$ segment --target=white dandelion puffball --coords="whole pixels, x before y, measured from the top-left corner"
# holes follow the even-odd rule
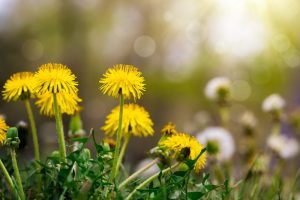
[[[228,95],[230,95],[231,87],[231,82],[228,78],[224,77],[218,77],[211,79],[207,84],[205,90],[205,94],[208,99],[213,100],[219,100],[219,93],[221,89],[223,90],[227,90]]]
[[[223,161],[228,160],[232,157],[235,151],[235,147],[234,140],[232,136],[228,131],[223,128],[219,127],[208,127],[202,132],[196,135],[197,140],[202,144],[206,146],[209,141],[215,142],[218,146],[219,147],[219,151],[216,156],[219,161]]]
[[[282,110],[284,108],[285,104],[286,104],[284,99],[278,94],[273,94],[269,96],[263,101],[262,107],[263,111],[268,112]]]
[[[294,157],[298,154],[299,150],[299,143],[293,138],[288,138],[287,136],[280,134],[281,135],[276,135],[272,134],[268,137],[267,141],[267,145],[281,157],[281,158],[286,159],[292,158]]]
[[[240,119],[240,123],[244,126],[246,127],[253,128],[257,125],[257,121],[253,113],[249,111],[247,111],[244,113],[243,114]]]
[[[160,171],[159,166],[158,168],[157,164],[155,164],[153,165],[141,174],[140,177],[147,178],[156,173]],[[149,164],[149,163],[153,161],[152,159],[148,158],[141,160],[137,165],[135,169],[135,171],[136,171],[144,167]]]

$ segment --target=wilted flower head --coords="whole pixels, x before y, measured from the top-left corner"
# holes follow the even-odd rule
[[[71,70],[64,65],[55,63],[49,63],[41,66],[35,74],[35,79],[36,79],[34,88],[35,92],[39,95],[43,95],[49,93],[55,94],[63,91],[64,95],[71,94],[76,94],[78,90],[76,86],[79,84],[75,81],[75,76],[71,71]]]
[[[12,75],[6,82],[4,86],[4,89],[2,93],[3,95],[3,99],[7,101],[11,101],[11,100],[15,101],[19,99],[29,99],[34,97],[34,93],[33,89],[34,85],[34,74],[30,72],[20,72]]]
[[[164,140],[161,140],[158,145],[163,149],[166,149],[171,151],[174,153],[173,156],[178,159],[178,158],[185,157],[192,160],[196,159],[200,153],[203,149],[203,145],[199,143],[196,138],[192,136],[185,133],[178,133],[173,135],[172,135]],[[204,152],[198,159],[196,163],[194,168],[197,173],[202,169],[204,168],[206,161],[206,152]]]
[[[121,92],[125,99],[130,99],[132,96],[134,99],[140,99],[142,95],[145,90],[144,78],[135,66],[130,65],[118,64],[120,65],[116,65],[112,68],[109,68],[100,80],[99,83],[101,84],[100,89],[105,95],[106,93],[110,96],[117,98]]]
[[[9,127],[7,125],[2,117],[0,117],[0,144],[3,144],[4,140],[5,142],[6,137],[6,133]]]
[[[72,92],[71,93],[63,92],[65,91],[60,91],[60,92],[56,94],[57,101],[60,112],[60,113],[64,113],[69,115],[73,115],[76,112],[80,110],[80,107],[78,103],[82,101],[78,96],[77,94]],[[40,113],[47,116],[53,117],[54,115],[54,109],[53,105],[54,99],[53,95],[51,92],[47,92],[41,95],[37,95],[37,100],[35,103],[40,109]]]
[[[231,82],[228,78],[224,77],[217,77],[215,78],[214,78],[207,83],[205,90],[205,94],[208,99],[219,102],[225,102],[229,100],[231,93]]]
[[[196,137],[198,141],[206,146],[207,150],[207,152],[213,155],[216,155],[217,160],[224,161],[230,159],[233,155],[235,151],[235,147],[234,140],[231,134],[226,130],[220,127],[207,127],[203,132],[199,133]]]
[[[154,132],[153,127],[153,123],[148,112],[142,107],[136,104],[124,104],[123,112],[122,129],[122,134],[125,135],[131,134],[135,136],[145,136],[145,137],[153,135]],[[105,124],[101,129],[107,134],[113,135],[118,131],[119,115],[120,106],[116,106],[106,118]]]
[[[263,111],[268,112],[276,112],[280,111],[284,108],[285,104],[286,104],[284,99],[278,94],[273,94],[269,96],[263,101],[262,107]]]
[[[294,157],[298,154],[299,150],[299,144],[296,140],[292,138],[288,138],[288,137],[282,134],[277,135],[273,134],[271,134],[267,140],[267,145],[282,158],[284,159],[288,159]]]
[[[164,126],[161,131],[163,133],[161,134],[170,135],[175,134],[177,133],[176,128],[176,126],[172,123],[170,122]]]

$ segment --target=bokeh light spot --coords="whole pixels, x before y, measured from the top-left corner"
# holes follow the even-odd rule
[[[137,38],[134,43],[134,49],[136,54],[142,57],[148,57],[152,55],[155,52],[156,46],[155,42],[151,37],[147,36],[144,35]]]
[[[233,92],[232,96],[234,100],[239,101],[244,101],[248,99],[250,97],[251,93],[251,87],[247,81],[242,80],[238,80],[233,82]]]

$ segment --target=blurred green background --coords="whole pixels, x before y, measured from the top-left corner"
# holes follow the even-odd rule
[[[159,137],[162,126],[169,121],[175,122],[179,130],[194,133],[201,131],[205,125],[219,125],[217,107],[206,99],[203,92],[206,82],[216,76],[228,76],[233,82],[233,103],[231,107],[232,124],[236,123],[244,111],[251,110],[259,117],[258,134],[259,142],[264,143],[264,138],[270,131],[269,117],[261,112],[261,102],[268,95],[274,92],[282,94],[288,102],[288,110],[294,109],[300,101],[300,96],[298,91],[300,58],[300,0],[188,0],[144,1],[134,0],[126,1],[80,0],[65,1],[53,0],[0,0],[0,83],[2,87],[11,74],[21,71],[35,71],[42,63],[55,62],[66,64],[76,74],[79,84],[79,94],[83,101],[82,117],[85,129],[96,128],[99,140],[104,137],[99,129],[104,123],[105,117],[118,102],[117,100],[102,94],[99,90],[99,79],[108,67],[121,63],[137,66],[145,77],[147,90],[137,103],[145,107],[149,112],[154,122],[156,134],[153,138],[132,138],[129,145],[127,159],[132,162],[145,157],[145,152],[155,145]],[[41,150],[43,155],[57,149],[54,119],[40,116],[36,107],[34,110],[38,126],[39,138],[42,144]],[[7,123],[12,127],[20,120],[28,121],[23,102],[7,103],[0,99],[0,112],[6,116]],[[23,151],[24,158],[33,157],[30,136],[28,148]],[[67,129],[69,117],[64,115],[65,129]],[[239,129],[233,130],[233,134],[239,137]]]

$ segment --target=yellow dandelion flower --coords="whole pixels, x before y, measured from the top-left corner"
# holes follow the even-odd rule
[[[132,96],[134,99],[140,99],[142,95],[145,90],[144,78],[135,66],[120,64],[119,65],[115,65],[113,68],[109,68],[100,80],[99,83],[101,84],[100,89],[104,94],[108,93],[107,94],[116,98],[118,98],[120,92],[121,92],[125,99],[130,99]]]
[[[26,99],[33,98],[34,96],[33,88],[34,86],[34,74],[30,72],[20,72],[12,75],[6,82],[4,86],[4,89],[2,93],[3,95],[3,99],[7,101],[11,101],[11,100],[15,101],[19,99]]]
[[[63,92],[66,94],[76,93],[78,90],[76,86],[79,84],[75,81],[75,76],[71,71],[70,69],[65,66],[61,64],[52,63],[48,63],[41,66],[39,69],[35,74],[35,78],[36,78],[34,90],[35,90],[37,94],[42,95],[49,92],[54,94],[55,93]]]
[[[183,150],[188,148],[189,152],[188,158],[192,160],[196,159],[198,155],[199,155],[203,148],[203,145],[198,142],[196,138],[187,134],[183,133],[178,133],[168,137],[164,140],[159,142],[159,147],[164,148],[174,152],[174,157],[178,157],[182,151]],[[198,159],[196,163],[194,168],[197,173],[202,169],[204,168],[206,161],[206,152],[204,152]]]
[[[176,128],[176,126],[172,123],[170,122],[164,126],[162,130],[161,129],[162,134],[171,135],[175,134],[177,133]]]
[[[82,108],[77,104],[82,101],[78,96],[76,93],[70,93],[70,94],[63,91],[57,93],[57,102],[61,113],[66,113],[64,114],[72,115],[76,112],[77,112]],[[54,117],[54,103],[53,105],[54,99],[53,95],[51,92],[47,92],[42,95],[38,95],[37,97],[37,101],[35,103],[40,109],[40,113],[44,115],[52,117],[53,115]]]
[[[6,138],[6,133],[9,127],[7,125],[2,117],[0,117],[0,144],[4,144],[3,143]]]
[[[129,133],[136,136],[149,136],[153,135],[154,131],[152,127],[153,123],[148,112],[142,107],[136,104],[125,104],[124,107],[123,111],[122,130],[122,134],[125,135],[129,134]],[[107,134],[108,134],[112,135],[116,133],[118,129],[119,117],[119,106],[116,106],[107,117],[105,123],[105,124],[101,129]]]

